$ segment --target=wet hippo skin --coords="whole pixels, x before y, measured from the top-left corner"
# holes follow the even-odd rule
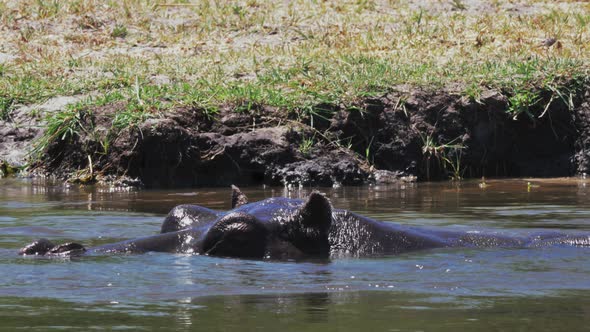
[[[568,234],[554,232],[546,232],[517,237],[478,231],[468,232],[449,231],[444,229],[413,227],[374,220],[346,210],[334,209],[327,198],[315,190],[304,200],[275,197],[248,204],[248,198],[236,187],[232,186],[232,209],[228,211],[217,211],[196,205],[179,205],[172,209],[163,222],[160,234],[101,246],[88,248],[76,243],[54,244],[45,238],[36,241],[20,250],[21,255],[54,256],[129,253],[142,253],[150,251],[208,255],[215,256],[260,259],[289,259],[355,257],[389,255],[419,250],[447,247],[532,247],[557,245],[590,246],[590,236],[584,233]]]

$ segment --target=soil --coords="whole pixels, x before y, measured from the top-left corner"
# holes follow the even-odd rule
[[[44,119],[48,114],[59,111],[67,106],[87,97],[84,95],[70,97],[58,97],[50,99],[41,104],[20,107],[10,112],[6,119],[0,119],[0,161],[10,164],[14,167],[21,168],[25,166],[29,157],[29,153],[32,146],[32,142],[39,138],[44,133]]]
[[[509,108],[508,98],[499,91],[485,90],[478,101],[470,100],[447,91],[430,91],[400,86],[380,98],[368,98],[352,109],[343,109],[336,105],[317,105],[324,117],[296,118],[294,114],[268,107],[257,107],[249,111],[236,111],[236,107],[228,105],[212,118],[198,108],[169,109],[163,116],[153,118],[114,134],[110,128],[114,112],[125,107],[123,101],[89,110],[80,117],[85,128],[95,128],[63,141],[57,141],[50,145],[44,157],[34,165],[37,173],[68,179],[76,178],[82,171],[91,169],[93,178],[104,181],[115,179],[121,184],[143,185],[147,187],[173,187],[243,185],[263,184],[293,186],[332,186],[382,182],[438,180],[462,177],[554,177],[584,175],[590,170],[590,90],[586,89],[573,98],[575,107],[572,111],[559,99],[551,100],[549,93],[540,93],[542,100],[515,119],[505,111]],[[0,128],[3,132],[0,151],[24,154],[22,146],[28,146],[42,129],[22,125],[13,129],[4,122]],[[111,143],[107,150],[100,144],[108,139]]]

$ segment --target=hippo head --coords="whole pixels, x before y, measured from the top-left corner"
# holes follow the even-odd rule
[[[226,213],[218,212],[195,205],[181,205],[174,208],[164,221],[161,234],[94,247],[87,250],[82,245],[75,243],[68,243],[56,245],[45,239],[38,240],[20,250],[20,255],[51,256],[68,256],[92,253],[141,253],[149,251],[184,252],[194,252],[214,256],[261,259],[265,258],[280,259],[327,258],[330,251],[329,234],[332,221],[332,209],[328,199],[318,192],[312,192],[305,201],[282,198],[273,198],[249,204],[247,198],[237,187],[233,187],[232,198],[232,210]]]
[[[240,210],[228,213],[213,224],[205,236],[202,245],[202,252],[209,255],[216,256],[251,258],[287,259],[318,258],[328,258],[330,249],[328,237],[332,219],[331,206],[327,198],[318,192],[312,192],[306,200],[293,209],[279,209],[272,218],[264,221],[260,220],[254,215]],[[235,208],[247,203],[246,197],[242,195],[240,200],[241,204],[232,204]]]
[[[87,250],[83,246],[77,243],[67,243],[56,245],[50,241],[46,239],[42,238],[30,244],[19,250],[19,255],[30,255],[63,256],[72,256],[82,254]]]

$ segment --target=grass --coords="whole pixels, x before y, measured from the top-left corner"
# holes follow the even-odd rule
[[[0,97],[0,120],[5,121],[9,121],[13,106],[14,102],[14,100],[10,98]]]
[[[38,140],[33,148],[31,153],[34,158],[38,158],[49,146],[53,141],[60,140],[68,140],[79,134],[80,130],[86,130],[81,122],[81,115],[80,110],[74,107],[69,107],[65,110],[54,114],[47,117],[47,121],[46,130],[42,138]]]
[[[455,180],[462,180],[464,170],[461,166],[463,145],[455,143],[458,139],[457,138],[447,143],[438,143],[432,134],[420,134],[422,142],[422,153],[425,160],[426,176],[427,180],[430,180],[431,167],[438,165],[448,173],[450,179]]]
[[[0,116],[5,120],[15,107],[43,102],[54,96],[83,94],[119,96],[129,101],[130,113],[116,115],[116,127],[143,119],[134,112],[155,116],[173,106],[189,105],[203,109],[214,117],[221,105],[234,104],[236,111],[249,111],[261,105],[269,105],[305,116],[322,112],[316,105],[328,104],[349,107],[368,97],[381,95],[400,84],[455,89],[457,93],[477,101],[483,89],[497,89],[510,97],[510,113],[515,117],[525,114],[538,102],[537,88],[562,91],[564,84],[588,76],[590,48],[590,4],[571,0],[555,1],[528,0],[518,4],[500,1],[429,1],[374,0],[324,1],[302,0],[285,2],[248,0],[244,1],[70,0],[5,0],[0,3],[0,24],[6,28],[0,37],[1,52],[15,56],[17,60],[2,64],[0,71]],[[541,41],[549,37],[558,39],[551,47],[541,46]],[[97,97],[88,103],[105,102]],[[556,98],[567,98],[555,92]],[[64,119],[71,115],[65,110]]]
[[[532,107],[541,101],[541,97],[534,91],[529,90],[525,89],[520,89],[515,91],[514,95],[509,98],[509,107],[507,110],[508,113],[512,115],[515,121],[518,117],[518,116],[522,114],[526,114],[529,118],[534,119],[534,114],[530,111]]]
[[[128,33],[127,28],[123,25],[116,24],[111,33],[111,36],[114,38],[124,38],[126,37]]]
[[[299,147],[299,150],[305,157],[309,157],[311,153],[313,147],[315,143],[315,137],[306,137],[308,138],[303,138]]]

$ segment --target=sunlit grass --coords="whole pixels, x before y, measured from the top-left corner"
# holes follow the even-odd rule
[[[242,107],[255,104],[265,104],[290,110],[301,109],[320,103],[350,105],[367,96],[378,96],[401,84],[452,89],[471,98],[484,88],[494,88],[511,94],[529,90],[534,86],[557,85],[588,75],[590,4],[571,1],[524,1],[520,2],[488,1],[296,1],[284,2],[262,1],[179,1],[17,0],[0,2],[0,24],[6,28],[1,35],[2,52],[16,56],[16,60],[3,64],[0,74],[0,98],[4,109],[43,101],[53,96],[121,91],[123,95],[131,95],[137,81],[143,89],[153,89],[153,98],[170,100],[172,104],[189,104],[212,110],[222,104],[229,103]],[[545,38],[556,38],[556,43],[549,47],[540,44]]]

